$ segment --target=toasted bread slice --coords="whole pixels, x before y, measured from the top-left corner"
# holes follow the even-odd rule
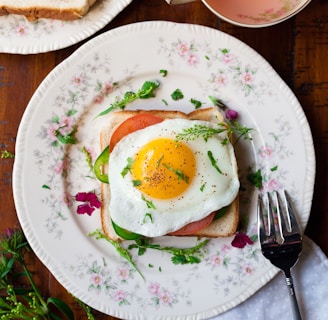
[[[108,146],[110,140],[113,133],[119,125],[127,119],[138,114],[147,112],[166,119],[183,118],[193,120],[201,120],[216,123],[223,122],[224,118],[216,106],[210,108],[202,109],[198,109],[188,114],[178,111],[151,110],[149,111],[142,110],[126,111],[122,111],[114,112],[109,115],[106,127],[102,129],[100,136],[100,142],[101,150]],[[233,235],[236,232],[239,219],[239,202],[238,197],[230,204],[224,216],[212,222],[209,226],[190,236],[208,237],[212,238],[217,237],[225,237]],[[110,190],[109,185],[103,183],[101,186],[102,201],[101,214],[101,221],[103,230],[106,236],[113,240],[123,240],[116,234],[112,225],[110,214],[108,209],[110,201]],[[108,168],[104,168],[104,172],[106,172]]]
[[[55,0],[0,0],[0,15],[14,14],[23,15],[29,20],[32,21],[41,18],[45,18],[63,20],[75,20],[80,18],[84,16],[89,10],[96,0],[73,0],[67,1]]]

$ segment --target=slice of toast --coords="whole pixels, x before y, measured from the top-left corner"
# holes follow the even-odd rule
[[[183,118],[193,120],[201,120],[215,123],[224,122],[224,118],[217,107],[212,107],[210,108],[202,109],[198,109],[188,114],[178,111],[151,110],[149,111],[140,110],[112,112],[108,117],[108,121],[106,127],[101,130],[100,139],[100,144],[101,150],[107,147],[113,133],[119,125],[127,119],[138,114],[147,112],[166,119]],[[209,226],[190,236],[209,237],[225,237],[233,235],[236,232],[239,220],[239,202],[238,197],[230,204],[224,216],[212,222]],[[108,209],[110,201],[110,189],[108,184],[102,183],[101,188],[102,201],[101,214],[101,221],[103,230],[106,236],[113,240],[123,240],[116,234],[112,225],[110,214]],[[106,173],[108,168],[106,166],[103,171]]]
[[[56,0],[0,0],[0,15],[14,14],[23,15],[30,21],[32,21],[41,18],[45,18],[63,20],[75,20],[80,18],[84,16],[89,10],[96,0],[72,0],[68,1]]]

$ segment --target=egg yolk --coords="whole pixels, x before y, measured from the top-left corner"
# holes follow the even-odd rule
[[[178,142],[174,140],[166,138],[159,138],[149,142],[140,149],[136,155],[131,168],[131,172],[137,188],[143,193],[151,197],[158,199],[168,199],[176,197],[183,193],[187,189],[191,183],[196,171],[196,161],[193,151],[184,143]]]

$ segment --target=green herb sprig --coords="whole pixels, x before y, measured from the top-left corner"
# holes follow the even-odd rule
[[[114,102],[108,108],[97,115],[97,117],[105,115],[112,111],[116,109],[121,109],[121,110],[125,109],[126,105],[138,99],[146,99],[154,97],[156,89],[161,85],[158,81],[146,81],[142,86],[137,92],[129,91],[125,93],[122,99],[118,97],[116,97]]]
[[[262,174],[261,169],[259,169],[255,172],[250,172],[247,176],[248,181],[254,186],[259,189],[261,189],[262,188],[263,178]]]
[[[54,320],[65,319],[74,320],[74,314],[68,305],[63,301],[54,297],[50,297],[45,300],[39,291],[34,281],[25,261],[25,255],[31,251],[27,241],[22,231],[18,229],[14,230],[8,229],[7,233],[0,237],[0,289],[6,294],[0,297],[0,319],[37,319]],[[18,277],[26,277],[30,286],[25,287],[21,287],[13,284]],[[89,320],[95,320],[90,310],[87,315]],[[61,316],[54,312],[56,310],[60,312]],[[88,309],[86,305],[84,310]]]
[[[135,240],[135,244],[128,245],[128,250],[134,249],[138,249],[138,255],[140,256],[144,254],[147,249],[152,249],[166,252],[172,254],[171,260],[173,264],[189,264],[200,263],[202,258],[204,257],[205,249],[206,244],[211,240],[207,239],[199,243],[192,247],[186,248],[179,248],[167,246],[163,247],[160,245],[151,243],[151,239],[145,237]]]
[[[110,243],[115,249],[119,254],[121,257],[128,261],[139,274],[144,280],[144,276],[143,275],[133,260],[133,259],[128,249],[124,248],[120,241],[115,241],[109,238],[99,230],[97,230],[93,232],[88,234],[90,236],[94,236],[97,240],[99,239],[103,239]]]
[[[251,140],[249,133],[254,129],[242,126],[236,121],[232,122],[227,119],[226,123],[221,122],[217,124],[216,128],[209,127],[205,125],[196,124],[192,127],[184,129],[183,132],[177,134],[176,138],[179,142],[179,140],[184,140],[188,141],[193,140],[200,138],[203,138],[206,143],[212,136],[222,133],[226,132],[226,138],[222,140],[222,144],[224,145],[228,144],[231,140],[232,135],[234,134],[238,137],[234,141],[233,143],[235,146],[242,137],[246,140]]]
[[[196,124],[192,127],[184,129],[183,132],[177,134],[176,138],[179,142],[179,140],[184,140],[188,141],[193,140],[200,138],[202,138],[207,142],[209,138],[210,138],[215,135],[221,133],[226,132],[228,136],[232,134],[233,133],[232,129],[223,123],[218,123],[218,127],[216,128],[212,128],[205,125],[197,124]]]

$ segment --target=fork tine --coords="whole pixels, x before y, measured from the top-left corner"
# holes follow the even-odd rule
[[[289,229],[291,233],[300,233],[299,228],[296,217],[294,213],[294,210],[291,203],[290,198],[287,192],[284,189],[283,195],[284,193],[284,201],[286,206],[288,222],[289,224]]]
[[[264,216],[263,201],[262,197],[259,193],[258,195],[258,203],[257,207],[258,223],[258,231],[259,237],[261,242],[263,242],[266,235],[264,220]]]
[[[276,238],[276,234],[274,218],[274,213],[277,206],[274,205],[273,202],[271,195],[269,193],[267,194],[268,198],[268,208],[269,232],[269,236],[274,238],[275,240]]]
[[[273,192],[273,193],[275,197],[276,208],[278,219],[278,223],[279,227],[280,235],[282,238],[283,241],[284,239],[284,235],[285,235],[289,232],[290,232],[289,222],[289,218],[287,216],[288,222],[288,226],[287,226],[283,208],[282,205],[282,201],[280,196],[278,192],[276,191]],[[287,210],[287,206],[285,205],[286,210]]]

